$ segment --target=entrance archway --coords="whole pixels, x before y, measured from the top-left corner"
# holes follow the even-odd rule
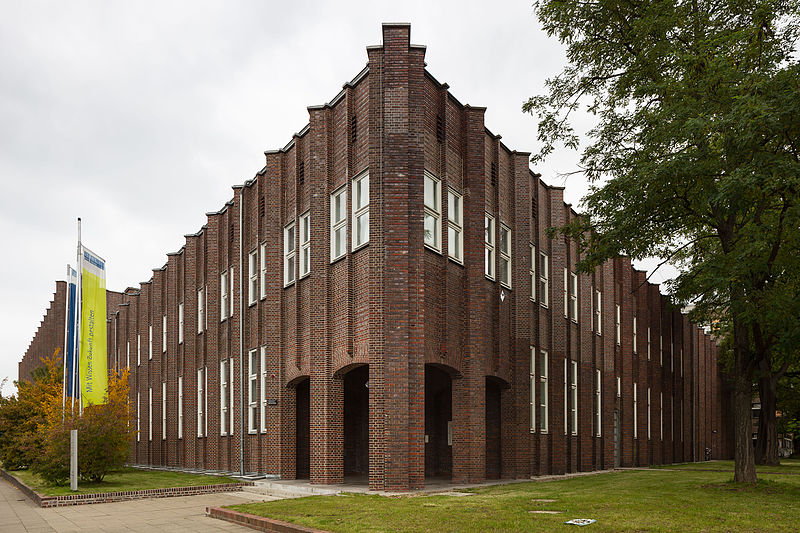
[[[295,474],[297,479],[310,479],[310,378],[304,378],[295,385],[296,399],[295,407],[296,409],[296,430],[295,437],[296,443],[295,457],[296,461]]]
[[[452,479],[452,381],[451,374],[446,371],[445,367],[429,364],[425,364],[425,477]]]
[[[344,378],[344,475],[351,477],[368,477],[369,468],[369,367],[365,364],[348,371]]]

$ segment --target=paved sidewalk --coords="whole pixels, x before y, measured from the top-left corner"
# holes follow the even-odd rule
[[[0,478],[0,533],[79,532],[132,532],[165,533],[192,531],[202,531],[253,532],[247,528],[204,516],[206,506],[218,506],[259,501],[272,498],[251,493],[240,492],[166,498],[40,509],[20,491]]]

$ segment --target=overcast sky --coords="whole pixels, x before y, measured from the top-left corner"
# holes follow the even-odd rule
[[[151,278],[152,270],[166,263],[166,254],[184,245],[184,234],[196,232],[206,221],[205,212],[219,209],[232,195],[231,186],[251,178],[264,164],[263,150],[281,148],[308,122],[307,106],[328,102],[367,64],[366,46],[381,43],[381,22],[411,22],[411,43],[427,45],[427,69],[463,103],[487,107],[484,123],[512,149],[536,152],[536,120],[520,111],[525,98],[543,91],[543,80],[561,70],[565,60],[562,46],[541,30],[528,1],[500,2],[473,1],[311,2],[228,1],[224,2],[70,1],[49,2],[0,0],[0,233],[5,240],[0,287],[0,378],[17,379],[17,366],[34,335],[55,290],[55,280],[65,278],[66,263],[75,261],[77,216],[83,218],[83,243],[107,260],[107,288],[119,291]],[[562,150],[534,169],[550,184],[566,186],[565,199],[577,205],[587,186],[579,177],[560,178],[558,174],[576,169],[577,154]]]

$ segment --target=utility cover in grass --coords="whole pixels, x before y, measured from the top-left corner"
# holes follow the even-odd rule
[[[573,520],[566,521],[565,524],[569,524],[573,525],[584,526],[592,524],[596,522],[596,520],[594,519],[571,519]]]

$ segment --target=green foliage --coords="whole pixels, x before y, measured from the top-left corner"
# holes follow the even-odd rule
[[[561,0],[539,0],[534,8],[546,31],[567,45],[568,67],[547,82],[548,94],[531,98],[522,108],[539,116],[539,138],[544,145],[534,162],[548,155],[559,142],[578,149],[578,139],[567,119],[584,101],[597,119],[581,156],[581,168],[593,186],[582,202],[586,213],[560,231],[578,240],[584,257],[580,267],[587,272],[607,259],[623,254],[635,259],[654,257],[676,264],[682,273],[669,286],[677,304],[695,303],[693,318],[715,323],[732,335],[733,372],[736,393],[735,416],[744,419],[755,368],[763,358],[796,358],[800,329],[800,67],[794,49],[800,30],[800,12],[797,0],[698,0],[637,2]],[[748,454],[744,423],[738,425],[736,453]]]

